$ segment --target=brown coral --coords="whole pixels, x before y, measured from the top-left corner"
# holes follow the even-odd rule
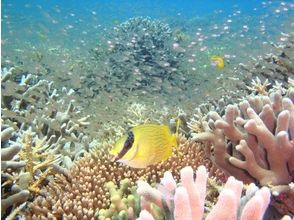
[[[246,182],[251,182],[256,181],[262,185],[272,184],[273,185],[286,184],[290,183],[293,177],[293,171],[294,167],[292,158],[294,154],[293,136],[294,132],[294,116],[293,118],[294,106],[293,101],[287,97],[282,97],[280,91],[276,91],[269,96],[259,96],[249,97],[247,101],[239,102],[239,107],[236,105],[229,105],[226,109],[225,115],[222,117],[215,112],[210,112],[207,129],[204,133],[194,134],[194,140],[202,141],[212,145],[213,151],[211,155],[212,160],[227,173],[236,177]],[[294,90],[289,89],[289,97],[293,96]]]
[[[175,175],[175,179],[179,180],[179,175],[178,170],[187,165],[191,165],[194,169],[202,163],[206,166],[211,176],[217,175],[221,177],[221,172],[215,168],[209,160],[205,158],[204,153],[200,145],[192,142],[181,135],[179,139],[181,156],[174,155],[166,161],[149,167],[145,169],[135,169],[116,163],[109,161],[107,152],[109,147],[105,147],[98,150],[92,155],[88,155],[76,162],[74,167],[70,171],[70,180],[61,175],[55,175],[55,181],[50,182],[47,187],[43,190],[46,195],[46,198],[39,196],[34,202],[29,205],[30,209],[28,215],[34,219],[38,219],[42,216],[46,218],[57,218],[61,216],[74,219],[89,219],[94,218],[95,213],[100,209],[109,207],[110,203],[109,194],[104,186],[107,182],[112,181],[119,186],[119,182],[125,178],[131,179],[131,185],[135,185],[135,183],[139,178],[144,179],[150,183],[157,183],[165,171],[170,170]]]

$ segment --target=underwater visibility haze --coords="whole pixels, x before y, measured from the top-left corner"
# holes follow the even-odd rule
[[[99,0],[77,1],[3,0],[1,7],[1,219],[119,219],[164,220],[183,219],[293,219],[294,213],[294,34],[294,2],[289,0],[281,1],[235,1],[169,0],[139,1]]]

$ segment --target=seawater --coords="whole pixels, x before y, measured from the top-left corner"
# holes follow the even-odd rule
[[[217,97],[220,89],[224,93],[234,89],[234,82],[226,84],[223,82],[231,78],[242,80],[242,76],[233,71],[241,63],[245,64],[267,53],[274,52],[276,46],[283,45],[294,30],[294,1],[210,1],[153,1],[101,1],[90,0],[86,1],[33,1],[7,0],[2,2],[2,32],[1,43],[2,47],[1,62],[2,67],[21,66],[24,72],[36,73],[42,78],[52,80],[59,89],[65,86],[74,89],[84,105],[91,113],[95,112],[99,115],[99,107],[90,104],[99,102],[101,106],[106,105],[102,100],[117,100],[117,102],[137,101],[155,103],[171,106],[187,106],[192,108],[199,103],[203,102],[209,97]],[[110,45],[108,41],[115,42],[116,38],[110,38],[116,27],[127,20],[139,16],[157,20],[168,25],[173,33],[177,32],[183,35],[183,40],[179,42],[173,38],[169,39],[167,43],[171,48],[177,42],[184,51],[179,59],[180,67],[172,73],[181,76],[161,89],[160,85],[166,81],[164,77],[157,83],[148,85],[148,79],[145,87],[137,90],[128,79],[119,80],[112,78],[115,73],[108,74],[107,60],[111,58],[111,54],[107,53]],[[214,55],[224,57],[226,63],[224,69],[218,69],[211,65],[210,57]],[[94,49],[103,51],[104,59],[98,60],[93,54]],[[113,59],[125,59],[126,53]],[[132,69],[141,67],[140,63]],[[167,69],[169,64],[162,63]],[[110,108],[121,108],[122,103],[119,107],[114,106]]]

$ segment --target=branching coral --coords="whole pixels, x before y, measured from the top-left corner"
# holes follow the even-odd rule
[[[228,175],[232,175],[241,180],[247,183],[255,182],[261,185],[274,186],[285,185],[289,184],[293,181],[294,165],[294,144],[293,140],[294,132],[294,90],[290,87],[286,95],[282,96],[283,90],[279,89],[276,91],[272,90],[269,96],[254,95],[249,96],[248,99],[241,102],[237,105],[228,105],[222,118],[218,113],[211,111],[204,122],[205,132],[194,134],[193,140],[201,141],[206,143],[206,151],[213,162]],[[273,202],[278,209],[283,214],[291,214],[291,208],[287,208],[288,198],[294,198],[287,192],[282,193],[285,197],[284,201],[285,203],[283,209],[280,204],[282,196],[277,197],[276,193],[274,199],[278,202]]]
[[[258,181],[262,185],[274,184],[272,185],[287,184],[292,181],[292,173],[294,169],[293,159],[294,153],[294,147],[292,138],[294,134],[293,126],[294,122],[294,106],[291,99],[281,96],[279,92],[271,94],[272,102],[268,96],[258,96],[250,97],[248,101],[244,101],[239,104],[239,108],[235,105],[229,105],[223,118],[219,116],[216,112],[210,112],[208,124],[207,128],[211,128],[203,133],[195,134],[193,139],[207,142],[213,145],[213,154],[210,156],[215,163],[229,174],[241,179],[246,182]],[[290,90],[290,97],[293,97],[294,90]],[[241,156],[244,154],[245,160]]]
[[[117,215],[119,218],[124,219],[135,219],[135,216],[139,215],[138,214],[138,198],[136,198],[136,196],[134,192],[133,191],[130,195],[130,189],[131,181],[128,179],[124,179],[120,181],[120,187],[118,190],[116,185],[111,181],[105,184],[105,186],[109,192],[110,194],[110,198],[111,204],[108,209],[102,209],[97,213],[99,217],[99,220],[103,220]],[[128,196],[123,197],[126,193]]]
[[[16,205],[26,201],[33,194],[38,194],[41,186],[42,186],[48,176],[53,174],[53,163],[57,163],[59,159],[58,156],[49,151],[50,152],[43,153],[46,149],[41,149],[40,146],[36,146],[35,140],[33,140],[33,133],[29,130],[22,133],[19,133],[16,142],[9,140],[13,138],[13,135],[8,139],[4,139],[2,143],[4,146],[7,145],[9,146],[1,149],[1,159],[2,193],[1,200],[2,198],[2,215],[10,213],[5,211],[12,206],[13,211],[9,214],[9,218],[17,214],[17,210],[20,211]]]
[[[22,171],[21,175],[26,176],[26,181],[22,181],[22,188],[27,188],[31,192],[39,194],[40,188],[48,176],[53,174],[53,169],[52,165],[60,163],[60,155],[57,155],[45,145],[45,147],[43,146],[45,142],[44,140],[40,140],[36,138],[33,138],[34,135],[31,130],[29,130],[20,135],[20,137],[22,144],[22,150],[19,154],[20,160],[26,161],[26,166]]]
[[[182,136],[179,139],[179,149],[182,153],[180,156],[175,153],[169,160],[149,167],[145,169],[135,169],[116,163],[109,161],[108,154],[109,145],[104,147],[100,146],[100,148],[93,152],[93,156],[88,155],[75,163],[69,174],[70,180],[60,175],[56,175],[55,181],[51,181],[43,190],[43,194],[45,194],[46,198],[39,196],[34,202],[29,205],[30,209],[28,215],[37,218],[43,217],[47,218],[51,216],[59,217],[62,215],[68,217],[72,216],[81,217],[85,215],[90,220],[99,209],[109,209],[111,202],[107,187],[104,186],[107,182],[111,181],[120,188],[120,181],[127,177],[130,181],[129,187],[134,186],[137,179],[143,179],[150,183],[156,183],[160,180],[161,176],[165,171],[170,170],[174,175],[176,179],[179,179],[178,170],[185,166],[189,165],[196,167],[200,164],[204,164],[208,168],[210,176],[215,176],[222,177],[222,173],[214,167],[208,159],[206,159],[201,147]],[[128,197],[128,192],[123,196]],[[121,213],[117,209],[115,213]],[[130,192],[130,188],[126,191]],[[57,213],[55,210],[59,210]]]
[[[13,145],[9,147],[4,149],[1,149],[1,180],[2,178],[1,185],[1,210],[2,216],[6,213],[7,209],[13,206],[17,207],[20,204],[26,201],[29,197],[29,191],[24,189],[21,189],[18,185],[14,184],[13,183],[15,178],[11,175],[7,173],[2,173],[2,171],[6,171],[9,169],[15,171],[25,166],[25,162],[23,161],[14,161],[13,158],[21,149],[21,146],[17,145]],[[12,183],[13,185],[10,192],[5,192],[5,188],[11,185]],[[6,181],[2,181],[5,180],[6,178]]]
[[[36,77],[31,75],[26,76],[21,73],[15,73],[14,68],[13,68],[5,72],[2,81],[2,113],[2,118],[5,124],[9,125],[17,131],[22,130],[27,130],[31,128],[41,140],[45,139],[46,141],[45,145],[50,145],[50,149],[55,149],[56,153],[60,153],[61,151],[73,160],[76,155],[80,155],[84,150],[88,148],[90,140],[82,131],[89,124],[88,120],[90,116],[82,117],[81,118],[79,110],[74,105],[74,101],[68,101],[71,97],[71,92],[66,93],[63,98],[59,98],[61,95],[57,93],[57,90],[53,89],[53,83],[45,80],[41,80],[37,81]],[[21,81],[17,80],[21,77]]]
[[[79,152],[85,152],[89,144],[89,138],[80,131],[88,125],[88,117],[73,117],[78,115],[78,111],[74,107],[73,102],[69,103],[67,109],[62,106],[67,106],[66,96],[60,99],[57,91],[52,89],[52,83],[45,80],[37,81],[36,77],[29,74],[27,76],[18,71],[14,67],[9,70],[4,70],[1,80],[2,82],[2,100],[1,104],[2,108],[1,141],[3,157],[1,173],[2,179],[2,195],[1,199],[13,209],[7,210],[8,206],[3,207],[3,214],[8,215],[11,210],[11,215],[16,215],[20,208],[16,209],[16,205],[20,203],[13,198],[23,197],[19,200],[23,202],[29,198],[32,198],[40,193],[40,188],[48,181],[48,177],[61,170],[56,168],[58,164],[67,165],[64,160],[68,157],[70,161],[79,156]],[[75,149],[65,149],[70,143]],[[10,152],[10,156],[4,156],[6,151]],[[15,204],[7,203],[9,202],[15,202]],[[8,158],[7,162],[5,158]]]
[[[267,89],[270,84],[268,81],[268,79],[266,79],[264,83],[261,83],[261,80],[257,77],[256,76],[256,80],[253,80],[252,78],[251,86],[247,86],[247,90],[248,89],[252,92],[263,95],[267,95],[268,93],[268,89]]]
[[[216,204],[214,207],[205,207],[206,187],[208,177],[206,171],[205,167],[201,166],[197,169],[195,181],[192,167],[186,167],[181,170],[181,186],[176,187],[176,182],[170,172],[166,172],[161,182],[164,190],[152,188],[149,184],[143,181],[139,181],[137,191],[141,198],[142,211],[139,219],[150,220],[158,219],[157,215],[151,205],[154,204],[162,209],[164,214],[165,218],[172,220],[173,219],[179,220],[202,219],[204,215],[206,215],[206,219],[235,219],[240,218],[244,220],[261,219],[270,201],[270,190],[266,187],[259,189],[253,184],[250,185],[246,191],[246,195],[240,200],[243,184],[241,181],[237,181],[234,177],[230,177],[221,191]],[[206,214],[205,210],[210,210]]]

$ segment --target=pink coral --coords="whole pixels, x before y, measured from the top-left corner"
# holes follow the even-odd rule
[[[167,219],[183,220],[202,219],[204,215],[204,210],[206,186],[208,176],[204,166],[200,166],[196,173],[196,180],[194,180],[192,167],[186,167],[181,170],[181,186],[177,187],[172,194],[172,198],[167,197],[165,193],[157,189],[153,188],[147,183],[140,181],[138,184],[138,193],[145,202],[145,207],[147,202],[151,204],[153,203],[164,210],[165,217],[171,216],[172,217]],[[242,192],[243,183],[237,180],[233,177],[230,176],[219,196],[218,201],[207,216],[206,219],[233,220],[238,218],[238,213],[242,213],[240,215],[242,220],[262,219],[266,209],[270,201],[270,191],[267,187],[257,190],[258,188],[253,184],[247,189],[245,197],[242,197],[242,204],[240,200]],[[153,218],[147,210],[142,210],[140,216],[139,220],[152,220]],[[162,181],[163,186],[175,181],[170,178],[170,174],[167,172]],[[152,213],[152,209],[148,209],[151,213]]]

